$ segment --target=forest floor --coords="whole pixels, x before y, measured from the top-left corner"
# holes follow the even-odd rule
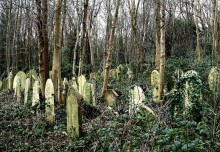
[[[40,150],[47,151],[52,151],[65,150],[68,144],[66,136],[67,136],[66,129],[66,115],[64,109],[56,109],[56,113],[57,117],[55,124],[53,125],[48,124],[45,120],[44,112],[36,108],[32,108],[20,104],[13,99],[13,94],[1,93],[0,98],[0,133],[1,131],[0,138],[0,151],[42,151]]]

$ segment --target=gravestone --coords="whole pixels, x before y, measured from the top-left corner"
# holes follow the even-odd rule
[[[129,91],[130,97],[129,110],[129,114],[132,115],[136,113],[139,109],[139,108],[142,104],[142,103],[145,98],[144,91],[139,86],[135,86],[134,88]]]
[[[83,98],[81,94],[79,94],[77,90],[75,90],[73,86],[70,86],[68,90],[67,99],[67,107],[66,105],[67,111],[67,130],[68,136],[76,138],[80,136],[81,136],[82,130],[82,108],[81,103],[82,105]]]
[[[160,103],[160,99],[159,98],[160,94],[159,89],[159,72],[157,70],[153,70],[151,74],[151,82],[153,97],[153,101],[156,103]]]
[[[31,86],[31,90],[33,87],[34,83],[37,79],[37,72],[33,69],[29,71],[27,75],[27,78],[29,78]]]
[[[68,88],[68,82],[67,78],[64,78],[63,82],[63,86],[62,97],[62,102],[63,100],[66,104],[66,99]]]
[[[46,112],[46,118],[48,122],[53,123],[54,123],[55,119],[54,104],[54,88],[53,83],[51,79],[48,79],[46,82],[45,90],[45,94],[46,102],[45,100],[46,106],[45,110]]]
[[[31,83],[30,78],[28,78],[26,79],[25,88],[24,99],[24,103],[27,104],[29,104],[30,97],[29,94],[30,86],[31,88]]]
[[[72,85],[75,90],[78,90],[78,86],[76,80],[76,78],[74,76],[72,79]]]
[[[8,87],[9,91],[12,91],[13,89],[13,77],[12,70],[9,74]]]
[[[111,107],[115,106],[116,104],[116,100],[119,95],[118,95],[116,91],[115,93],[115,91],[111,89],[107,89],[105,92],[105,99],[107,103],[108,106]]]
[[[84,84],[83,98],[84,100],[87,104],[90,104],[91,100],[91,90],[92,84],[87,82]]]
[[[21,85],[21,91],[22,93],[25,89],[26,75],[23,71],[19,71],[16,75],[15,77],[18,76],[20,77]]]
[[[17,101],[17,102],[21,102],[21,81],[20,76],[17,77],[16,86],[15,93]]]
[[[84,93],[84,84],[86,83],[86,79],[84,75],[82,75],[78,78],[79,92],[82,96]]]
[[[213,67],[210,71],[208,78],[208,82],[210,90],[214,93],[216,93],[220,94],[220,69],[216,68],[218,67]]]
[[[33,88],[32,104],[32,106],[36,106],[34,105],[39,104],[40,96],[39,98],[40,89],[40,85],[39,81],[35,81]]]

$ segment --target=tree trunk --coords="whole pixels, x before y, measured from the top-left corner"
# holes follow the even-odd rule
[[[86,26],[87,21],[88,5],[89,0],[84,0],[84,10],[83,14],[84,12],[83,21],[83,27],[82,34],[81,49],[80,56],[79,67],[78,76],[82,75],[83,70],[84,58],[85,51],[86,47],[86,32],[87,24]]]
[[[54,86],[55,94],[56,96],[56,90],[58,94],[57,93],[58,101],[59,105],[62,105],[62,101],[61,86],[61,14],[62,0],[56,0],[55,13],[55,23],[54,40],[54,50],[53,61],[52,74]]]
[[[47,6],[47,0],[36,0],[37,8],[37,24],[38,30],[39,48],[40,49],[39,56],[39,73],[41,81],[41,85],[42,97],[44,100],[45,96],[45,88],[46,82],[49,77],[49,67],[48,46],[48,37],[47,20],[48,9]]]
[[[114,16],[112,23],[112,26],[109,40],[108,45],[108,56],[107,56],[105,69],[104,80],[103,84],[101,97],[104,97],[105,95],[105,93],[107,89],[109,74],[110,68],[111,70],[112,60],[113,44],[115,31],[117,19],[118,17],[118,12],[120,4],[120,0],[118,0],[116,1],[117,5],[116,3],[116,8]]]
[[[155,41],[156,45],[156,68],[159,72],[160,68],[160,0],[156,0],[156,8],[155,12],[156,16],[156,43]]]
[[[198,10],[199,6],[199,1],[197,0],[195,3],[195,18],[196,30],[197,42],[196,46],[197,54],[197,60],[199,63],[201,59],[201,55],[200,42],[200,36],[199,31],[198,20],[199,8]]]
[[[160,32],[161,36],[160,41],[160,70],[159,75],[160,73],[159,80],[159,86],[160,98],[159,96],[160,101],[162,101],[164,93],[163,91],[164,89],[164,81],[165,65],[165,11],[166,7],[165,0],[161,0],[161,16],[160,25],[161,27]]]

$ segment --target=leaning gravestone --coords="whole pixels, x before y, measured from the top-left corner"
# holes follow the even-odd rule
[[[220,69],[216,68],[218,67],[213,67],[210,71],[210,73],[208,77],[208,81],[210,90],[214,93],[220,93]]]
[[[129,114],[132,115],[137,112],[137,111],[142,104],[142,103],[145,98],[144,91],[138,86],[136,86],[132,89],[131,89],[129,93],[130,93],[130,99],[129,110]]]
[[[46,106],[45,111],[46,109],[46,118],[48,122],[53,123],[55,120],[54,104],[54,87],[51,79],[48,79],[46,82],[45,90]]]
[[[153,70],[151,74],[151,83],[153,91],[152,90],[153,94],[153,101],[156,103],[160,103],[160,99],[159,98],[160,94],[159,89],[159,72],[157,70]]]
[[[84,101],[88,104],[90,104],[91,100],[91,90],[92,84],[87,82],[85,83],[83,89],[84,87],[83,93],[83,97]]]
[[[78,78],[79,92],[82,96],[84,93],[84,84],[86,83],[86,79],[84,75],[82,75]]]
[[[30,78],[28,78],[26,79],[25,88],[24,99],[24,103],[27,104],[29,104],[29,99],[30,101],[29,97],[30,99],[29,92],[31,85],[31,83]]]
[[[79,94],[77,90],[75,90],[73,86],[70,86],[68,90],[67,105],[67,130],[68,136],[76,138],[80,136],[81,136],[82,130],[82,108],[81,103],[82,105],[83,98],[81,94]]]
[[[39,81],[35,81],[33,88],[32,104],[32,106],[34,106],[39,103],[40,97],[39,98],[40,86]]]
[[[19,71],[16,75],[15,77],[18,76],[20,77],[21,85],[21,91],[22,93],[25,89],[26,75],[23,71]]]

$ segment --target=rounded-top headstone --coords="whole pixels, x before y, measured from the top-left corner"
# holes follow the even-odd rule
[[[40,85],[39,81],[35,81],[33,88],[33,92],[32,101],[32,106],[35,106],[38,102],[39,104],[40,96],[39,98]]]
[[[23,92],[25,89],[26,75],[23,71],[19,71],[16,75],[15,77],[18,76],[20,77],[21,85],[21,91]],[[14,85],[13,84],[13,86],[14,86]]]
[[[30,80],[28,77],[26,80],[25,88],[24,99],[24,103],[27,104],[28,104],[29,98],[29,92],[31,85]]]

